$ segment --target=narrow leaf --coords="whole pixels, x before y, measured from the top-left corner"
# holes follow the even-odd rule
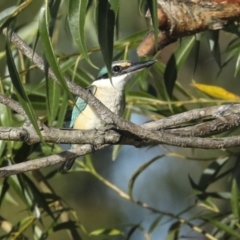
[[[205,93],[213,97],[221,99],[232,100],[239,100],[240,98],[240,96],[234,94],[224,89],[224,88],[212,85],[203,84],[193,83],[191,84],[200,91]]]
[[[46,85],[46,90],[47,96],[46,100],[47,104],[48,116],[47,114],[48,120],[48,124],[50,127],[53,123],[56,117],[59,106],[60,89],[59,86],[56,81],[49,79],[47,74],[49,69],[49,66],[47,62],[45,63]],[[48,1],[50,12],[51,18],[49,24],[48,29],[49,27],[49,37],[52,38],[59,8],[61,3],[61,1],[50,1],[49,3]]]
[[[151,15],[152,22],[154,31],[155,43],[155,47],[157,50],[158,40],[158,31],[159,33],[158,28],[158,8],[157,10],[158,5],[157,0],[147,0],[148,5]]]
[[[240,235],[237,230],[235,230],[231,227],[221,222],[214,219],[206,219],[206,223],[207,222],[218,228],[220,230],[224,231],[224,232],[236,237],[238,238],[236,239],[240,239]]]
[[[9,20],[14,17],[15,17],[20,13],[26,8],[28,7],[28,5],[33,1],[31,0],[25,0],[25,1],[21,3],[17,8],[17,6],[13,6],[8,8],[1,12],[0,13],[0,28],[4,27],[4,24]]]
[[[63,125],[67,110],[68,104],[68,100],[66,92],[64,92],[62,97],[61,106],[59,110],[58,119],[56,126],[57,127],[61,127]]]
[[[217,175],[222,168],[227,162],[229,158],[227,157],[223,158],[220,158],[211,163],[203,172],[203,173],[200,178],[199,183],[199,187],[200,185],[201,189],[206,189],[209,185],[210,184],[214,181]]]
[[[27,229],[28,228],[33,224],[36,219],[34,216],[28,216],[26,217],[20,221],[18,231],[15,231],[12,237],[11,236],[11,240],[16,240],[20,238],[20,237]]]
[[[77,226],[76,222],[72,221],[67,221],[69,222],[58,223],[60,224],[55,225],[52,229],[54,232],[67,229],[72,230],[72,229],[76,229],[78,228],[78,224]]]
[[[178,48],[170,58],[166,66],[166,68],[164,74],[164,82],[166,86],[167,92],[170,97],[172,96],[172,93],[174,88],[175,80],[176,82],[178,72],[185,62],[191,50],[194,45],[195,39],[196,41],[195,37],[189,37],[182,41]]]
[[[207,35],[207,37],[209,44],[209,45],[211,52],[212,53],[215,60],[219,67],[221,67],[221,55],[219,43],[218,40],[219,42],[219,31],[208,31],[206,37]]]
[[[134,173],[130,179],[128,185],[128,193],[131,199],[132,197],[133,199],[132,193],[133,195],[133,187],[136,180],[139,175],[148,167],[153,163],[164,156],[166,155],[159,155],[161,156],[157,156],[152,159],[146,163],[140,166]]]
[[[13,175],[8,178],[8,182],[11,187],[11,189],[13,189],[16,194],[23,202],[23,203],[29,207],[30,205],[27,200],[23,192],[23,190],[19,181],[19,178],[17,176]]]
[[[194,53],[195,58],[193,72],[193,74],[195,74],[198,64],[199,55],[200,51],[201,43],[200,37],[201,39],[201,34],[199,34],[201,33],[197,34],[196,39],[194,46],[194,50],[195,54]]]
[[[138,229],[142,230],[142,228],[140,224],[135,224],[137,225],[133,225],[129,230],[126,237],[126,240],[131,240],[131,236],[137,231],[135,230],[140,230]]]
[[[14,60],[11,53],[10,45],[8,40],[7,39],[6,45],[6,49],[7,63],[9,72],[15,92],[17,96],[18,100],[25,111],[31,123],[39,136],[40,136],[41,140],[43,140],[38,125],[34,110],[25,91],[23,86],[19,75],[15,65]],[[9,35],[8,38],[9,40]]]
[[[117,18],[119,7],[119,0],[109,0],[111,7],[112,11],[113,10],[115,14],[115,21]]]
[[[239,219],[240,217],[239,199],[239,192],[237,183],[236,179],[233,179],[231,194],[231,208],[234,215],[236,219]]]
[[[167,240],[178,240],[179,238],[179,231],[181,223],[180,222],[176,222],[174,223],[170,226],[166,239]]]
[[[89,235],[92,236],[106,235],[108,236],[123,235],[123,234],[120,230],[116,229],[100,229],[92,231]]]
[[[59,107],[59,103],[60,93],[61,89],[59,88],[59,84],[51,79],[50,78],[48,82],[47,80],[47,92],[48,94],[46,100],[47,100],[48,112],[48,124],[50,127],[53,123],[57,115]],[[66,99],[64,100],[67,102],[68,102]]]
[[[153,233],[155,229],[156,229],[163,218],[163,216],[161,215],[157,216],[156,218],[151,224],[149,228],[149,231],[148,231],[151,235]]]
[[[113,54],[113,45],[114,29],[115,15],[114,11],[110,9],[110,5],[108,1],[109,0],[99,0],[98,3],[97,21],[98,35],[98,39],[104,61],[108,70],[109,74],[111,73],[111,66]]]
[[[5,196],[8,192],[9,188],[10,187],[8,182],[8,178],[5,178],[2,184],[0,198],[0,207],[2,204],[3,200]]]
[[[17,8],[17,6],[12,6],[8,8],[7,8],[3,11],[0,12],[0,27],[2,27],[3,26],[4,28],[4,24],[12,17],[14,16],[14,13]]]
[[[84,58],[89,59],[86,46],[85,35],[84,29],[86,16],[87,10],[87,8],[89,0],[71,0],[69,1],[68,12],[68,17],[70,30],[74,41]]]
[[[240,68],[240,53],[239,53],[236,61],[236,65],[235,70],[234,77],[236,77],[238,72],[239,72]]]
[[[44,197],[44,196],[38,189],[31,179],[26,176],[28,175],[23,175],[22,177],[25,184],[26,184],[26,188],[28,192],[29,196],[31,196],[32,204],[32,208],[35,208],[35,206],[38,206],[42,208],[48,215],[48,216],[52,217],[53,221],[55,219],[54,215]]]
[[[49,14],[47,5],[46,4],[45,8],[42,8],[39,19],[39,28],[40,36],[43,46],[44,53],[46,58],[54,73],[59,82],[64,90],[67,91],[68,95],[72,100],[73,98],[69,90],[65,79],[63,76],[60,68],[54,53],[51,41],[49,35],[48,27],[49,19]]]

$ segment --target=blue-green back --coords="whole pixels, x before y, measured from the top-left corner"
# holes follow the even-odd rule
[[[87,104],[84,100],[79,97],[78,97],[72,112],[70,127],[73,127],[75,121],[79,114],[86,108]]]
[[[82,113],[82,111],[86,108],[87,104],[87,102],[82,99],[83,98],[78,97],[75,103],[75,105],[72,111],[71,121],[70,123],[70,127],[73,127],[74,124],[76,119],[77,119],[78,115]],[[96,91],[96,87],[93,85],[92,85],[87,88],[88,92],[94,95]]]

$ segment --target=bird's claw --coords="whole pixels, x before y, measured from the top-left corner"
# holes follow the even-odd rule
[[[104,132],[109,131],[107,130],[112,130],[117,129],[117,126],[114,124],[109,124],[104,121],[101,121],[101,126],[100,130]]]

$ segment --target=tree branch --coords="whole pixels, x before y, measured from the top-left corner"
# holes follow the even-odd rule
[[[102,149],[110,145],[119,144],[126,144],[136,146],[144,146],[160,144],[165,144],[182,147],[193,147],[209,149],[216,149],[228,147],[240,146],[240,137],[236,136],[224,138],[202,138],[204,137],[223,132],[235,128],[240,125],[240,104],[232,104],[192,110],[153,122],[147,123],[139,126],[125,120],[114,114],[86,90],[66,79],[67,84],[71,92],[87,101],[99,114],[101,118],[106,125],[102,129],[85,131],[81,130],[77,130],[49,128],[45,126],[41,129],[42,136],[45,142],[61,143],[82,144],[78,149],[74,149],[47,157],[5,167],[0,169],[0,177],[4,177],[21,172],[29,171],[56,164],[92,152],[94,145],[94,150]],[[5,140],[25,141],[29,144],[40,142],[40,139],[31,124],[24,124],[21,128],[5,127],[0,127],[0,139]],[[13,33],[11,41],[32,61],[44,72],[44,64],[42,58],[35,53],[19,38],[17,34]],[[26,117],[25,113],[21,106],[13,100],[0,95],[0,102],[6,105]],[[49,76],[54,80],[58,82],[53,72],[49,68]],[[112,124],[117,126],[110,128]],[[203,123],[207,118],[208,121]],[[7,31],[3,30],[4,34]]]
[[[28,117],[25,112],[21,105],[19,103],[12,99],[2,94],[0,94],[0,103],[1,103],[7,106],[16,112],[20,114],[26,119],[28,119]]]
[[[192,0],[187,1],[183,0],[173,1],[175,0],[164,1],[166,0],[158,0],[158,9],[157,13],[158,17],[158,26],[159,30],[157,42],[158,42],[158,49],[155,48],[155,39],[153,31],[150,31],[138,47],[137,52],[140,57],[145,56],[149,56],[153,55],[158,51],[162,49],[166,46],[176,41],[180,38],[187,36],[196,34],[196,33],[208,30],[218,30],[222,29],[229,24],[236,20],[239,20],[240,12],[239,3],[240,5],[240,0],[231,1],[229,0],[224,1],[214,0],[209,1],[209,0],[198,1]],[[146,17],[150,18],[151,16],[148,10]]]
[[[215,149],[239,146],[240,144],[240,136],[236,136],[221,138],[201,138],[205,135],[215,134],[224,131],[232,129],[240,125],[240,104],[234,105],[226,105],[218,107],[213,107],[201,109],[196,109],[154,122],[143,124],[142,127],[150,129],[161,129],[160,131],[156,131],[153,135],[143,136],[141,137],[122,130],[105,130],[104,132],[101,130],[90,130],[86,131],[50,128],[42,130],[43,139],[47,142],[62,143],[76,143],[81,144],[78,149],[74,149],[50,156],[39,159],[0,168],[0,177],[5,177],[10,175],[33,170],[49,166],[92,152],[94,145],[94,150],[98,150],[114,144],[118,144],[138,146],[146,146],[160,144],[165,144],[169,142],[174,146],[185,147],[193,147],[209,149]],[[0,139],[9,140],[14,140],[31,142],[31,143],[40,141],[39,137],[33,128],[29,129],[0,127]],[[179,128],[179,124],[185,121],[198,120],[213,115],[219,115],[220,112],[223,117],[191,126],[181,127]],[[167,128],[176,126],[178,125],[177,129],[167,129]],[[183,137],[184,135],[179,135],[185,132],[187,137]],[[209,128],[209,124],[215,127]],[[160,136],[156,139],[157,133]]]

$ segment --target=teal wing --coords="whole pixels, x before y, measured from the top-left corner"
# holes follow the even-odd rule
[[[73,127],[74,123],[76,119],[86,107],[87,106],[87,102],[81,98],[79,97],[78,97],[75,103],[75,105],[73,109],[71,118],[70,127]],[[96,91],[96,87],[95,86],[91,86],[87,88],[87,89],[90,93],[94,95]]]
[[[87,104],[84,100],[79,97],[78,97],[75,103],[75,105],[72,112],[70,127],[73,127],[74,123],[76,119],[82,111],[86,108]]]

